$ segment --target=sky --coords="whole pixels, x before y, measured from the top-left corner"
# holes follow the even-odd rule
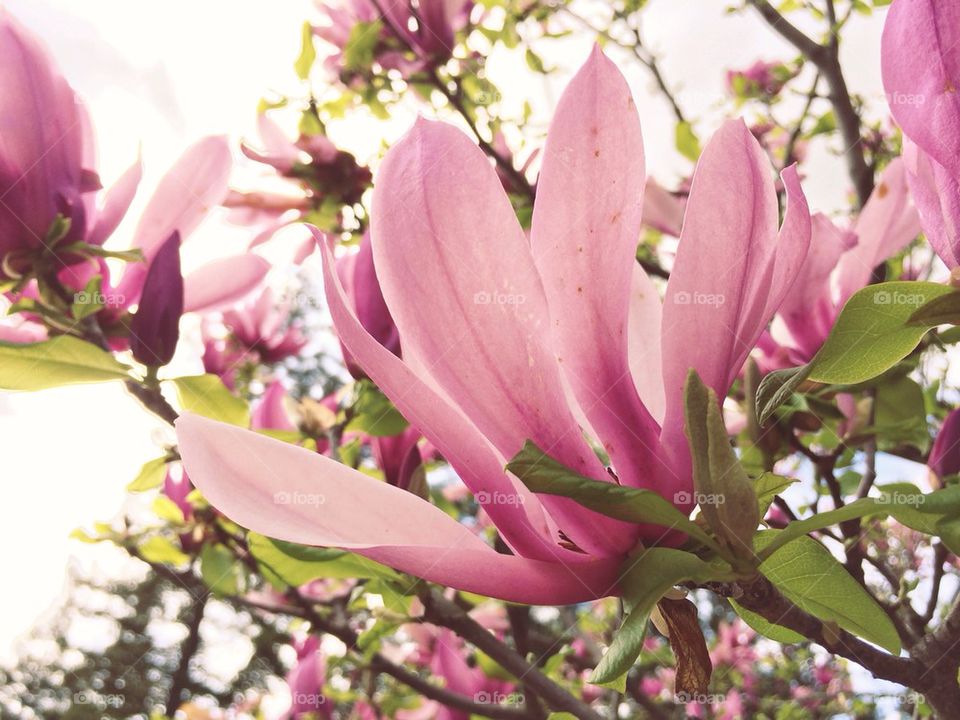
[[[254,135],[256,104],[268,92],[299,89],[291,67],[298,51],[300,25],[313,11],[310,0],[265,3],[261,0],[83,0],[7,0],[4,6],[47,42],[63,71],[90,108],[100,141],[100,169],[105,185],[114,180],[142,151],[146,172],[132,219],[162,172],[187,145],[203,135],[226,133],[234,140]],[[145,461],[156,456],[159,443],[170,438],[169,430],[138,408],[118,384],[66,388],[28,394],[0,394],[0,435],[4,449],[5,500],[0,516],[0,540],[7,577],[17,578],[14,592],[5,592],[0,617],[0,658],[8,657],[13,643],[51,605],[63,586],[65,567],[72,561],[109,571],[119,566],[116,554],[67,539],[71,529],[115,516],[125,499],[124,488]],[[696,127],[704,139],[719,121],[725,69],[745,67],[757,59],[790,60],[796,54],[752,13],[728,15],[723,0],[651,0],[643,31],[648,46],[662,57],[663,71],[689,116],[703,119]],[[501,51],[490,58],[488,69],[509,107],[520,108],[526,99],[534,106],[534,122],[544,129],[563,84],[586,56],[594,39],[585,32],[540,48],[547,65],[561,70],[549,81],[530,72],[518,54]],[[643,67],[612,51],[634,90],[644,129],[648,170],[664,184],[673,185],[690,168],[673,147],[673,118]],[[851,86],[885,115],[879,72],[880,16],[853,20],[842,53]],[[812,150],[805,187],[813,208],[830,212],[846,206],[850,190],[841,160],[817,145]],[[367,117],[331,125],[332,139],[367,160],[375,160],[382,137],[394,142],[415,116],[412,107],[384,126]],[[242,230],[224,225],[216,216],[200,229],[185,260],[188,267],[249,239]],[[195,357],[184,361],[185,372],[200,371]],[[117,236],[128,239],[132,223],[122,225]],[[596,4],[589,1],[582,4],[589,14]]]

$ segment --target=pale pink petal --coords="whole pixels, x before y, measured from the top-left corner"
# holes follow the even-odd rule
[[[243,429],[187,413],[177,420],[178,445],[186,471],[207,499],[236,523],[267,536],[295,543],[345,548],[433,582],[519,602],[561,604],[596,598],[614,592],[619,560],[593,560],[574,565],[536,561],[496,553],[465,526],[422,499],[309,450]]]
[[[642,220],[644,225],[674,237],[679,237],[682,225],[685,200],[669,192],[656,182],[653,178],[648,177],[643,198],[643,211]]]
[[[839,292],[839,302],[843,303],[855,292],[869,283],[874,268],[906,247],[920,232],[920,224],[917,212],[910,200],[904,162],[898,157],[892,161],[883,172],[873,192],[861,212],[853,228],[857,238],[857,245],[841,259],[837,272],[837,285]]]
[[[628,324],[628,355],[631,373],[634,383],[642,401],[658,424],[662,424],[665,412],[665,401],[662,370],[661,344],[662,305],[659,293],[651,279],[638,263],[634,264]]]
[[[503,470],[504,461],[478,431],[475,425],[393,354],[367,332],[354,315],[337,276],[331,251],[320,233],[315,230],[324,263],[324,284],[327,301],[338,335],[351,354],[406,418],[430,440],[450,463],[499,528],[506,542],[519,554],[539,559],[568,558],[567,551],[556,545],[556,537],[551,538],[537,498],[521,486],[515,486]],[[583,537],[590,546],[614,544],[608,539],[613,522],[591,513],[563,498],[544,497],[543,502],[558,519],[562,519],[564,531],[577,542]]]
[[[275,380],[268,385],[266,390],[251,412],[251,428],[255,430],[294,430],[295,428],[286,410],[285,404],[288,396],[281,382]]]
[[[645,178],[643,146],[636,106],[622,74],[597,46],[561,97],[548,135],[537,191],[531,234],[534,257],[544,285],[557,356],[577,400],[609,456],[621,482],[635,486],[641,485],[672,493],[672,474],[657,465],[659,427],[641,402],[630,373],[628,357],[628,318],[637,244],[639,239]]]
[[[683,432],[683,386],[691,367],[722,399],[790,287],[805,258],[810,239],[810,216],[794,167],[786,169],[782,176],[788,199],[783,228],[778,232],[778,205],[768,159],[742,120],[732,120],[724,124],[707,145],[698,163],[693,180],[677,254],[664,301],[663,334],[663,367],[667,406],[664,441],[677,452],[678,462],[689,463]]]
[[[184,312],[194,312],[222,307],[238,301],[259,286],[270,269],[269,261],[251,252],[210,261],[185,277],[185,305]]]
[[[903,143],[903,157],[909,189],[918,211],[926,237],[937,254],[950,269],[960,266],[960,183],[944,168],[905,137]]]
[[[504,457],[512,457],[529,438],[567,466],[602,481],[611,479],[584,439],[565,401],[559,368],[550,346],[549,319],[542,286],[524,235],[492,166],[479,148],[454,126],[421,119],[388,153],[381,165],[372,200],[372,239],[376,269],[386,302],[399,330],[405,361],[418,369],[429,369],[430,375]],[[608,539],[572,518],[554,515],[567,533],[583,549],[612,552]]]
[[[96,220],[88,235],[87,242],[94,245],[102,245],[105,240],[111,236],[126,214],[133,200],[142,177],[142,163],[139,157],[105,193],[102,204],[96,213]]]
[[[203,139],[191,146],[164,175],[141,216],[134,234],[132,246],[142,250],[148,262],[164,239],[175,231],[179,232],[184,241],[212,209],[221,203],[226,196],[232,161],[228,142],[225,136],[212,136]],[[138,295],[146,272],[146,264],[139,263],[129,265],[118,290],[133,302]]]

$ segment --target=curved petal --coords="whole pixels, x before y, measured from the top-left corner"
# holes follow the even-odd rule
[[[662,424],[665,413],[666,402],[663,383],[661,349],[662,303],[657,289],[648,275],[638,263],[634,264],[628,324],[628,355],[631,375],[642,402],[658,424]]]
[[[231,304],[244,297],[260,284],[270,269],[270,263],[264,258],[251,252],[210,261],[191,272],[185,279],[185,312],[197,312]]]
[[[838,302],[842,304],[855,292],[868,284],[875,267],[901,250],[921,232],[918,213],[910,201],[905,166],[902,159],[896,158],[884,170],[873,192],[861,212],[853,228],[857,236],[857,245],[841,259],[837,269]]]
[[[295,426],[287,413],[285,406],[287,395],[282,383],[275,379],[268,386],[258,403],[251,412],[251,428],[255,430],[294,430]]]
[[[688,371],[693,367],[720,398],[725,397],[730,385],[785,296],[806,255],[810,238],[810,215],[794,166],[782,173],[788,201],[783,227],[778,234],[778,204],[765,153],[741,120],[726,122],[705,148],[695,171],[676,258],[664,301],[663,334],[663,367],[667,409],[663,440],[675,450],[678,462],[690,463],[683,434],[683,387]]]
[[[881,53],[882,76],[891,112],[905,134],[933,159],[949,170],[952,177],[960,177],[960,25],[960,4],[938,0],[897,0],[889,9],[882,36]]]
[[[314,452],[237,427],[186,413],[176,423],[179,448],[187,474],[210,502],[238,524],[274,538],[303,544],[336,547],[351,550],[433,582],[518,602],[560,604],[596,598],[613,592],[619,560],[595,561],[565,565],[498,554],[464,526],[428,502]]]
[[[95,222],[88,235],[87,242],[94,245],[102,245],[104,241],[110,237],[123,219],[133,200],[142,177],[142,164],[140,156],[106,192],[101,205],[95,215]]]
[[[176,230],[185,241],[212,208],[220,204],[226,196],[232,160],[228,142],[225,136],[210,136],[199,141],[186,150],[160,181],[142,214],[134,234],[132,246],[141,249],[149,264],[161,242]],[[117,290],[132,302],[138,297],[147,264],[129,264]]]
[[[557,356],[579,403],[616,469],[622,483],[669,491],[673,483],[666,467],[656,468],[659,428],[640,400],[628,366],[628,320],[633,269],[640,232],[645,175],[643,147],[639,119],[628,85],[617,68],[596,45],[587,62],[572,80],[560,100],[547,139],[534,208],[531,239],[534,258],[544,286]]]
[[[960,266],[960,185],[945,168],[930,157],[908,139],[904,137],[903,156],[909,189],[918,210],[924,232],[936,253],[950,269]]]
[[[448,124],[420,119],[406,136],[389,151],[380,168],[372,202],[372,234],[374,259],[383,294],[398,328],[406,362],[412,367],[429,370],[433,379],[504,457],[512,457],[529,438],[565,465],[601,481],[611,479],[585,440],[565,401],[558,365],[549,346],[549,320],[543,290],[526,241],[509,201],[484,153],[461,132]],[[582,549],[605,553],[623,550],[582,523],[584,515],[565,502],[564,517],[556,516],[563,529]]]
[[[314,229],[324,262],[324,285],[327,301],[338,335],[351,354],[406,418],[432,442],[450,463],[467,486],[476,496],[511,548],[525,557],[549,559],[566,557],[570,551],[560,548],[547,532],[547,523],[540,513],[540,500],[521,486],[516,488],[504,471],[503,461],[471,422],[405,364],[368,333],[350,310],[347,298],[337,276],[331,251],[320,233]],[[558,518],[567,520],[574,530],[566,530],[570,538],[591,531],[602,539],[611,521],[599,516],[587,517],[583,509],[567,500],[548,496],[542,500]],[[591,524],[595,518],[597,531]]]

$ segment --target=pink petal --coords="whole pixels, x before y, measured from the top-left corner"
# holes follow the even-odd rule
[[[873,192],[861,212],[853,228],[857,236],[857,245],[849,252],[844,255],[838,267],[837,280],[839,291],[839,300],[842,304],[855,292],[869,283],[874,268],[906,247],[920,233],[920,224],[917,212],[911,203],[904,162],[898,157],[892,161],[883,172]]]
[[[682,433],[684,380],[692,367],[722,399],[790,287],[803,262],[810,240],[810,215],[794,166],[781,175],[789,198],[782,230],[778,233],[778,205],[768,159],[742,120],[732,120],[725,123],[706,146],[695,171],[676,259],[664,301],[663,334],[663,367],[667,406],[664,440],[678,452],[678,461],[689,462]]]
[[[184,241],[206,216],[210,209],[220,204],[225,199],[232,160],[228,142],[225,136],[212,136],[203,139],[191,146],[164,175],[142,214],[134,234],[132,246],[141,249],[149,262],[163,240],[175,231],[179,231]],[[129,265],[118,290],[132,302],[138,297],[147,266],[142,263]]]
[[[286,411],[285,403],[288,396],[281,382],[276,380],[269,384],[265,392],[251,412],[251,427],[255,430],[294,430],[295,427]]]
[[[190,273],[185,279],[185,312],[194,312],[226,306],[241,299],[261,284],[271,267],[268,261],[260,256],[250,252],[211,261]]]
[[[943,167],[905,137],[903,143],[903,157],[909,189],[918,210],[924,232],[933,249],[950,269],[960,266],[960,183]]]
[[[642,220],[644,225],[674,237],[679,237],[681,231],[685,202],[683,198],[675,196],[657,183],[653,178],[648,177],[643,198],[643,211]]]
[[[662,304],[659,293],[649,276],[638,263],[634,264],[628,323],[628,358],[634,383],[643,403],[658,424],[662,424],[665,413],[666,400],[664,394],[661,347]]]
[[[468,529],[426,501],[316,453],[256,433],[187,413],[177,420],[178,444],[186,472],[208,500],[234,521],[254,531],[286,541],[348,549],[436,583],[519,602],[561,604],[596,598],[614,592],[619,560],[597,560],[574,564],[542,562],[496,553]]]
[[[460,131],[450,125],[421,119],[388,153],[381,165],[372,200],[372,231],[374,259],[383,294],[400,333],[405,364],[429,375],[505,458],[512,457],[529,438],[566,465],[588,476],[609,481],[608,474],[585,441],[566,403],[559,368],[549,345],[549,319],[542,286],[527,243],[508,199],[485,155]],[[567,533],[584,550],[610,553],[614,549],[587,524],[579,525],[584,515],[564,501],[566,518],[556,517]]]
[[[532,247],[549,306],[556,353],[578,401],[623,483],[669,490],[675,481],[665,466],[656,471],[659,427],[640,400],[628,367],[628,319],[636,250],[640,231],[645,175],[643,146],[638,115],[629,88],[616,66],[596,47],[561,97],[546,143],[533,217]]]
[[[94,245],[102,245],[104,241],[112,235],[126,214],[133,200],[142,177],[142,163],[139,157],[109,189],[104,196],[102,204],[96,214],[96,220],[88,235],[87,242]]]
[[[542,559],[565,558],[568,551],[559,548],[549,534],[538,498],[521,486],[515,486],[503,470],[504,462],[472,423],[429,384],[368,333],[350,310],[348,301],[335,271],[331,250],[319,232],[314,229],[324,262],[324,284],[327,301],[338,335],[351,354],[406,418],[435,445],[478,499],[509,545],[522,556]],[[591,513],[563,498],[544,497],[543,502],[563,524],[564,531],[578,543],[583,539],[588,545],[613,544],[608,538],[613,522]]]
[[[934,160],[946,168],[953,177],[960,177],[960,46],[960,4],[935,0],[899,0],[891,5],[884,27],[881,49],[881,64],[883,80],[891,112],[905,134]]]

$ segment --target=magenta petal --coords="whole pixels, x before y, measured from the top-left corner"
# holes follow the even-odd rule
[[[138,308],[130,323],[130,346],[134,358],[145,365],[156,367],[168,364],[173,357],[179,337],[179,322],[184,308],[184,283],[180,266],[180,235],[175,231],[159,248],[147,272]]]
[[[387,154],[378,173],[372,205],[372,231],[374,259],[383,294],[400,333],[406,364],[430,375],[504,457],[512,457],[529,438],[571,468],[602,481],[610,478],[584,439],[566,403],[559,368],[550,346],[549,317],[540,279],[531,256],[529,246],[495,172],[483,152],[460,131],[448,124],[421,120]],[[601,542],[587,540],[597,548]]]
[[[259,286],[270,269],[270,263],[264,258],[251,252],[212,260],[190,273],[185,279],[185,312],[193,312],[221,307],[231,304],[241,299]]]
[[[281,382],[274,379],[268,386],[265,392],[251,412],[251,428],[255,430],[292,430],[296,429],[287,413],[285,405],[287,394]]]
[[[883,82],[891,112],[904,133],[934,160],[947,169],[953,178],[960,177],[960,29],[960,4],[939,0],[898,0],[890,6],[884,27],[881,48],[881,62]]]
[[[960,473],[960,409],[955,409],[948,414],[943,423],[930,451],[928,465],[941,481],[948,476]]]
[[[546,559],[568,557],[569,551],[561,549],[548,534],[548,527],[537,498],[521,486],[515,486],[504,472],[504,459],[496,454],[474,425],[427,382],[366,332],[352,313],[333,267],[334,263],[330,249],[315,229],[324,262],[324,284],[327,301],[340,339],[357,361],[406,418],[435,445],[478,499],[506,540],[515,551],[527,557]],[[591,513],[564,498],[544,497],[543,502],[562,525],[565,532],[585,549],[617,547],[632,542],[631,536],[623,537],[623,525]]]
[[[665,413],[665,402],[662,369],[661,342],[662,304],[658,290],[638,262],[634,264],[628,325],[629,359],[630,369],[636,389],[644,405],[658,424],[662,424]]]
[[[178,444],[186,472],[208,500],[236,523],[265,535],[290,542],[348,549],[436,583],[519,602],[557,604],[593,599],[614,592],[619,560],[597,560],[574,564],[551,563],[498,554],[452,517],[418,497],[359,472],[319,454],[233,426],[186,413],[177,420]]]
[[[659,427],[639,398],[628,365],[628,320],[636,250],[640,231],[645,175],[643,146],[638,115],[629,88],[616,66],[596,47],[560,99],[549,133],[539,180],[532,227],[532,248],[549,306],[555,351],[577,400],[609,456],[622,483],[654,488],[671,495],[675,480],[665,466],[657,469]]]

